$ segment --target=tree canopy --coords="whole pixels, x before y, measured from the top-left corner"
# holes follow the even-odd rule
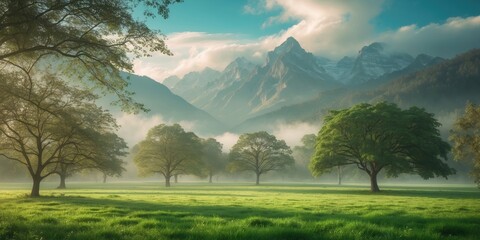
[[[97,130],[89,128],[91,129],[84,129],[74,136],[75,140],[75,144],[67,145],[60,150],[58,155],[59,163],[56,167],[55,171],[60,177],[60,184],[58,188],[66,188],[66,178],[78,172],[92,171],[95,170],[102,172],[104,174],[104,178],[107,176],[120,176],[125,169],[123,168],[124,162],[122,158],[127,154],[126,150],[128,147],[124,140],[112,132],[100,132]]]
[[[459,117],[455,123],[451,132],[450,140],[453,142],[453,153],[456,160],[460,160],[474,163],[473,164],[473,168],[471,173],[480,188],[480,106],[479,106],[470,102],[466,105],[464,114]]]
[[[119,103],[126,109],[135,111],[143,108],[141,104],[133,102],[129,93],[125,89],[127,82],[121,78],[119,70],[132,71],[132,58],[145,56],[149,56],[153,51],[171,55],[164,41],[164,37],[160,31],[149,28],[142,19],[132,15],[135,10],[143,9],[145,18],[151,18],[157,15],[167,18],[169,13],[169,6],[182,0],[121,0],[115,1],[93,0],[5,0],[0,3],[0,63],[13,69],[25,61],[39,61],[46,58],[51,67],[74,79],[89,79],[103,90],[117,94],[119,98]]]
[[[116,122],[108,112],[98,107],[94,103],[96,96],[88,91],[75,88],[51,75],[36,75],[13,73],[0,77],[0,85],[5,87],[0,88],[0,95],[8,96],[0,102],[0,155],[17,162],[25,167],[32,178],[33,184],[31,195],[33,197],[39,196],[40,184],[44,178],[56,173],[62,163],[73,163],[74,159],[70,154],[74,153],[80,156],[79,149],[85,150],[87,142],[94,136],[85,134],[87,130],[104,134],[111,133],[116,127]],[[82,164],[87,160],[99,161],[99,158],[82,158]],[[82,151],[82,157],[89,153]],[[32,80],[32,76],[38,77]]]
[[[217,141],[217,140],[213,138],[209,138],[202,141],[203,147],[202,159],[209,178],[209,183],[212,183],[212,177],[225,169],[226,164],[225,160],[226,158],[222,152],[222,144]]]
[[[200,138],[191,132],[186,132],[178,123],[171,126],[161,124],[150,129],[145,139],[139,143],[134,156],[134,161],[138,168],[141,175],[145,176],[153,174],[160,174],[164,176],[165,180],[165,186],[170,188],[170,181],[171,177],[177,174],[202,174],[202,146]]]
[[[264,131],[261,132],[249,133],[241,135],[237,143],[233,146],[229,156],[230,160],[230,169],[233,171],[253,171],[256,175],[256,184],[259,185],[261,175],[270,171],[279,170],[283,169],[288,166],[293,164],[294,160],[292,156],[292,151],[288,145],[282,140],[277,140],[275,136],[271,135]]]
[[[426,179],[438,176],[446,177],[456,172],[445,163],[450,148],[449,144],[442,139],[438,128],[441,124],[435,119],[433,114],[427,112],[423,109],[416,107],[403,110],[392,104],[384,102],[373,104],[359,104],[348,109],[331,111],[324,119],[324,124],[318,134],[315,152],[310,165],[310,169],[315,176],[330,171],[335,167],[352,164],[364,171],[370,176],[371,184],[371,190],[375,192],[379,190],[377,182],[377,175],[381,170],[385,169],[387,176],[395,177],[402,173],[415,173]]]

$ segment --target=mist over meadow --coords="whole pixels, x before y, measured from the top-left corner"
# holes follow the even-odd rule
[[[114,1],[92,0],[0,0],[0,239],[392,239],[476,239],[480,222],[480,150],[480,1],[394,0],[339,1],[321,0],[246,0],[232,1],[210,0],[122,0]]]

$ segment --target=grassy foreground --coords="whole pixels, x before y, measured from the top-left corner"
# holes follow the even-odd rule
[[[70,184],[68,190],[51,190],[55,185],[43,184],[41,193],[43,197],[36,199],[27,198],[28,185],[0,184],[0,239],[210,239],[414,239],[478,239],[480,231],[480,190],[472,187],[383,187],[381,193],[371,194],[366,187],[351,186],[341,187],[318,185],[269,185],[257,186],[234,184],[181,184],[168,189],[162,188],[160,183],[108,183],[104,184]]]

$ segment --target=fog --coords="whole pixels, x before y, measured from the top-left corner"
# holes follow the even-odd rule
[[[116,116],[119,127],[117,134],[125,139],[130,149],[144,139],[151,128],[160,124],[172,125],[176,122],[166,119],[158,114],[151,116],[122,113]],[[338,184],[338,174],[334,168],[331,172],[318,177],[312,177],[308,167],[309,158],[301,159],[296,155],[295,165],[281,171],[265,173],[261,177],[261,181],[265,183],[299,182],[321,184]],[[378,179],[380,184],[447,184],[452,183],[473,184],[473,179],[467,174],[472,167],[465,163],[454,162],[450,157],[448,164],[457,170],[457,174],[451,176],[448,180],[439,178],[424,180],[415,175],[402,174],[397,178],[388,178],[381,172]],[[269,133],[284,141],[292,148],[302,145],[301,138],[308,134],[317,134],[322,125],[305,122],[297,121],[295,122],[278,122],[271,125]],[[25,168],[14,162],[0,157],[0,182],[31,182],[30,178]],[[163,182],[163,177],[159,175],[147,177],[139,177],[134,163],[132,153],[124,158],[126,171],[119,177],[109,177],[108,181],[118,182],[125,181],[148,181]],[[348,166],[343,169],[342,184],[358,184],[369,185],[368,176],[354,166]],[[254,183],[255,175],[249,172],[233,173],[223,171],[213,178],[214,182],[237,182]],[[202,138],[214,138],[223,145],[222,151],[227,154],[238,140],[241,133],[227,131],[216,135],[198,135]],[[449,132],[455,120],[460,115],[460,111],[440,113],[435,116],[442,124],[440,130],[444,138],[448,138]],[[69,182],[85,181],[90,182],[102,182],[102,174],[95,171],[83,171],[67,179],[67,187]],[[178,182],[207,182],[205,178],[181,175]],[[182,121],[178,123],[187,131],[195,132],[197,127],[194,121]],[[52,175],[45,180],[49,182],[58,182],[58,176]]]
[[[284,123],[277,124],[272,132],[277,138],[285,141],[288,145],[292,147],[301,145],[301,141],[302,137],[308,134],[317,134],[321,127],[321,126],[314,125],[309,123],[301,122],[298,122],[290,124]]]

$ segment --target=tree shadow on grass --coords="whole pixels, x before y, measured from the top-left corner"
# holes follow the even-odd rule
[[[365,186],[356,186],[306,185],[289,185],[285,186],[281,185],[271,184],[272,185],[251,186],[253,185],[242,186],[236,185],[230,188],[225,187],[217,188],[210,186],[184,186],[168,188],[157,188],[143,189],[139,191],[135,189],[127,189],[115,191],[82,191],[78,189],[73,189],[75,194],[96,194],[125,195],[130,194],[135,195],[168,194],[195,196],[208,196],[212,195],[221,196],[233,196],[229,193],[235,192],[234,196],[247,197],[253,197],[249,192],[270,193],[276,193],[280,194],[284,193],[299,194],[316,194],[321,195],[330,194],[368,196],[387,196],[436,198],[455,199],[480,199],[480,190],[476,189],[467,189],[463,188],[459,189],[436,187],[386,187],[378,193],[373,193]],[[244,195],[237,192],[246,192]],[[133,192],[128,192],[130,190]]]
[[[366,186],[344,186],[340,187],[336,186],[321,186],[317,188],[313,187],[305,188],[297,188],[293,187],[287,188],[275,188],[273,185],[272,188],[265,188],[257,190],[260,192],[283,193],[304,194],[331,194],[350,195],[373,196],[391,196],[414,197],[439,198],[454,199],[480,199],[480,191],[476,189],[467,190],[463,189],[456,190],[448,188],[443,189],[441,188],[426,188],[418,187],[411,189],[412,188],[407,189],[399,187],[387,187],[386,189],[376,193],[372,193]],[[236,187],[235,189],[230,191],[239,191]],[[249,190],[253,190],[250,187]]]
[[[388,239],[409,229],[421,232],[430,231],[431,237],[411,233],[402,237],[407,239],[448,237],[469,238],[474,239],[477,230],[480,226],[480,217],[423,217],[396,210],[387,210],[377,215],[363,215],[339,212],[326,212],[286,210],[264,207],[199,205],[156,203],[152,202],[117,199],[101,199],[85,197],[65,196],[61,197],[44,197],[36,199],[21,199],[29,203],[52,206],[62,206],[68,209],[82,209],[92,216],[72,216],[71,220],[67,221],[50,217],[42,218],[41,224],[33,225],[24,220],[14,224],[0,225],[0,239],[23,239],[34,238],[36,233],[42,233],[45,239],[66,239],[70,237],[74,239],[90,239],[94,238],[107,239],[130,239],[137,234],[151,234],[170,239],[323,239],[348,238],[369,238]],[[112,226],[111,230],[105,227],[105,220]],[[97,235],[89,236],[87,232],[93,232]],[[104,228],[104,230],[95,232],[96,228]],[[117,232],[119,228],[124,230],[121,234]],[[198,226],[204,220],[206,224]],[[18,235],[23,231],[26,235]],[[150,235],[144,235],[145,239]]]

